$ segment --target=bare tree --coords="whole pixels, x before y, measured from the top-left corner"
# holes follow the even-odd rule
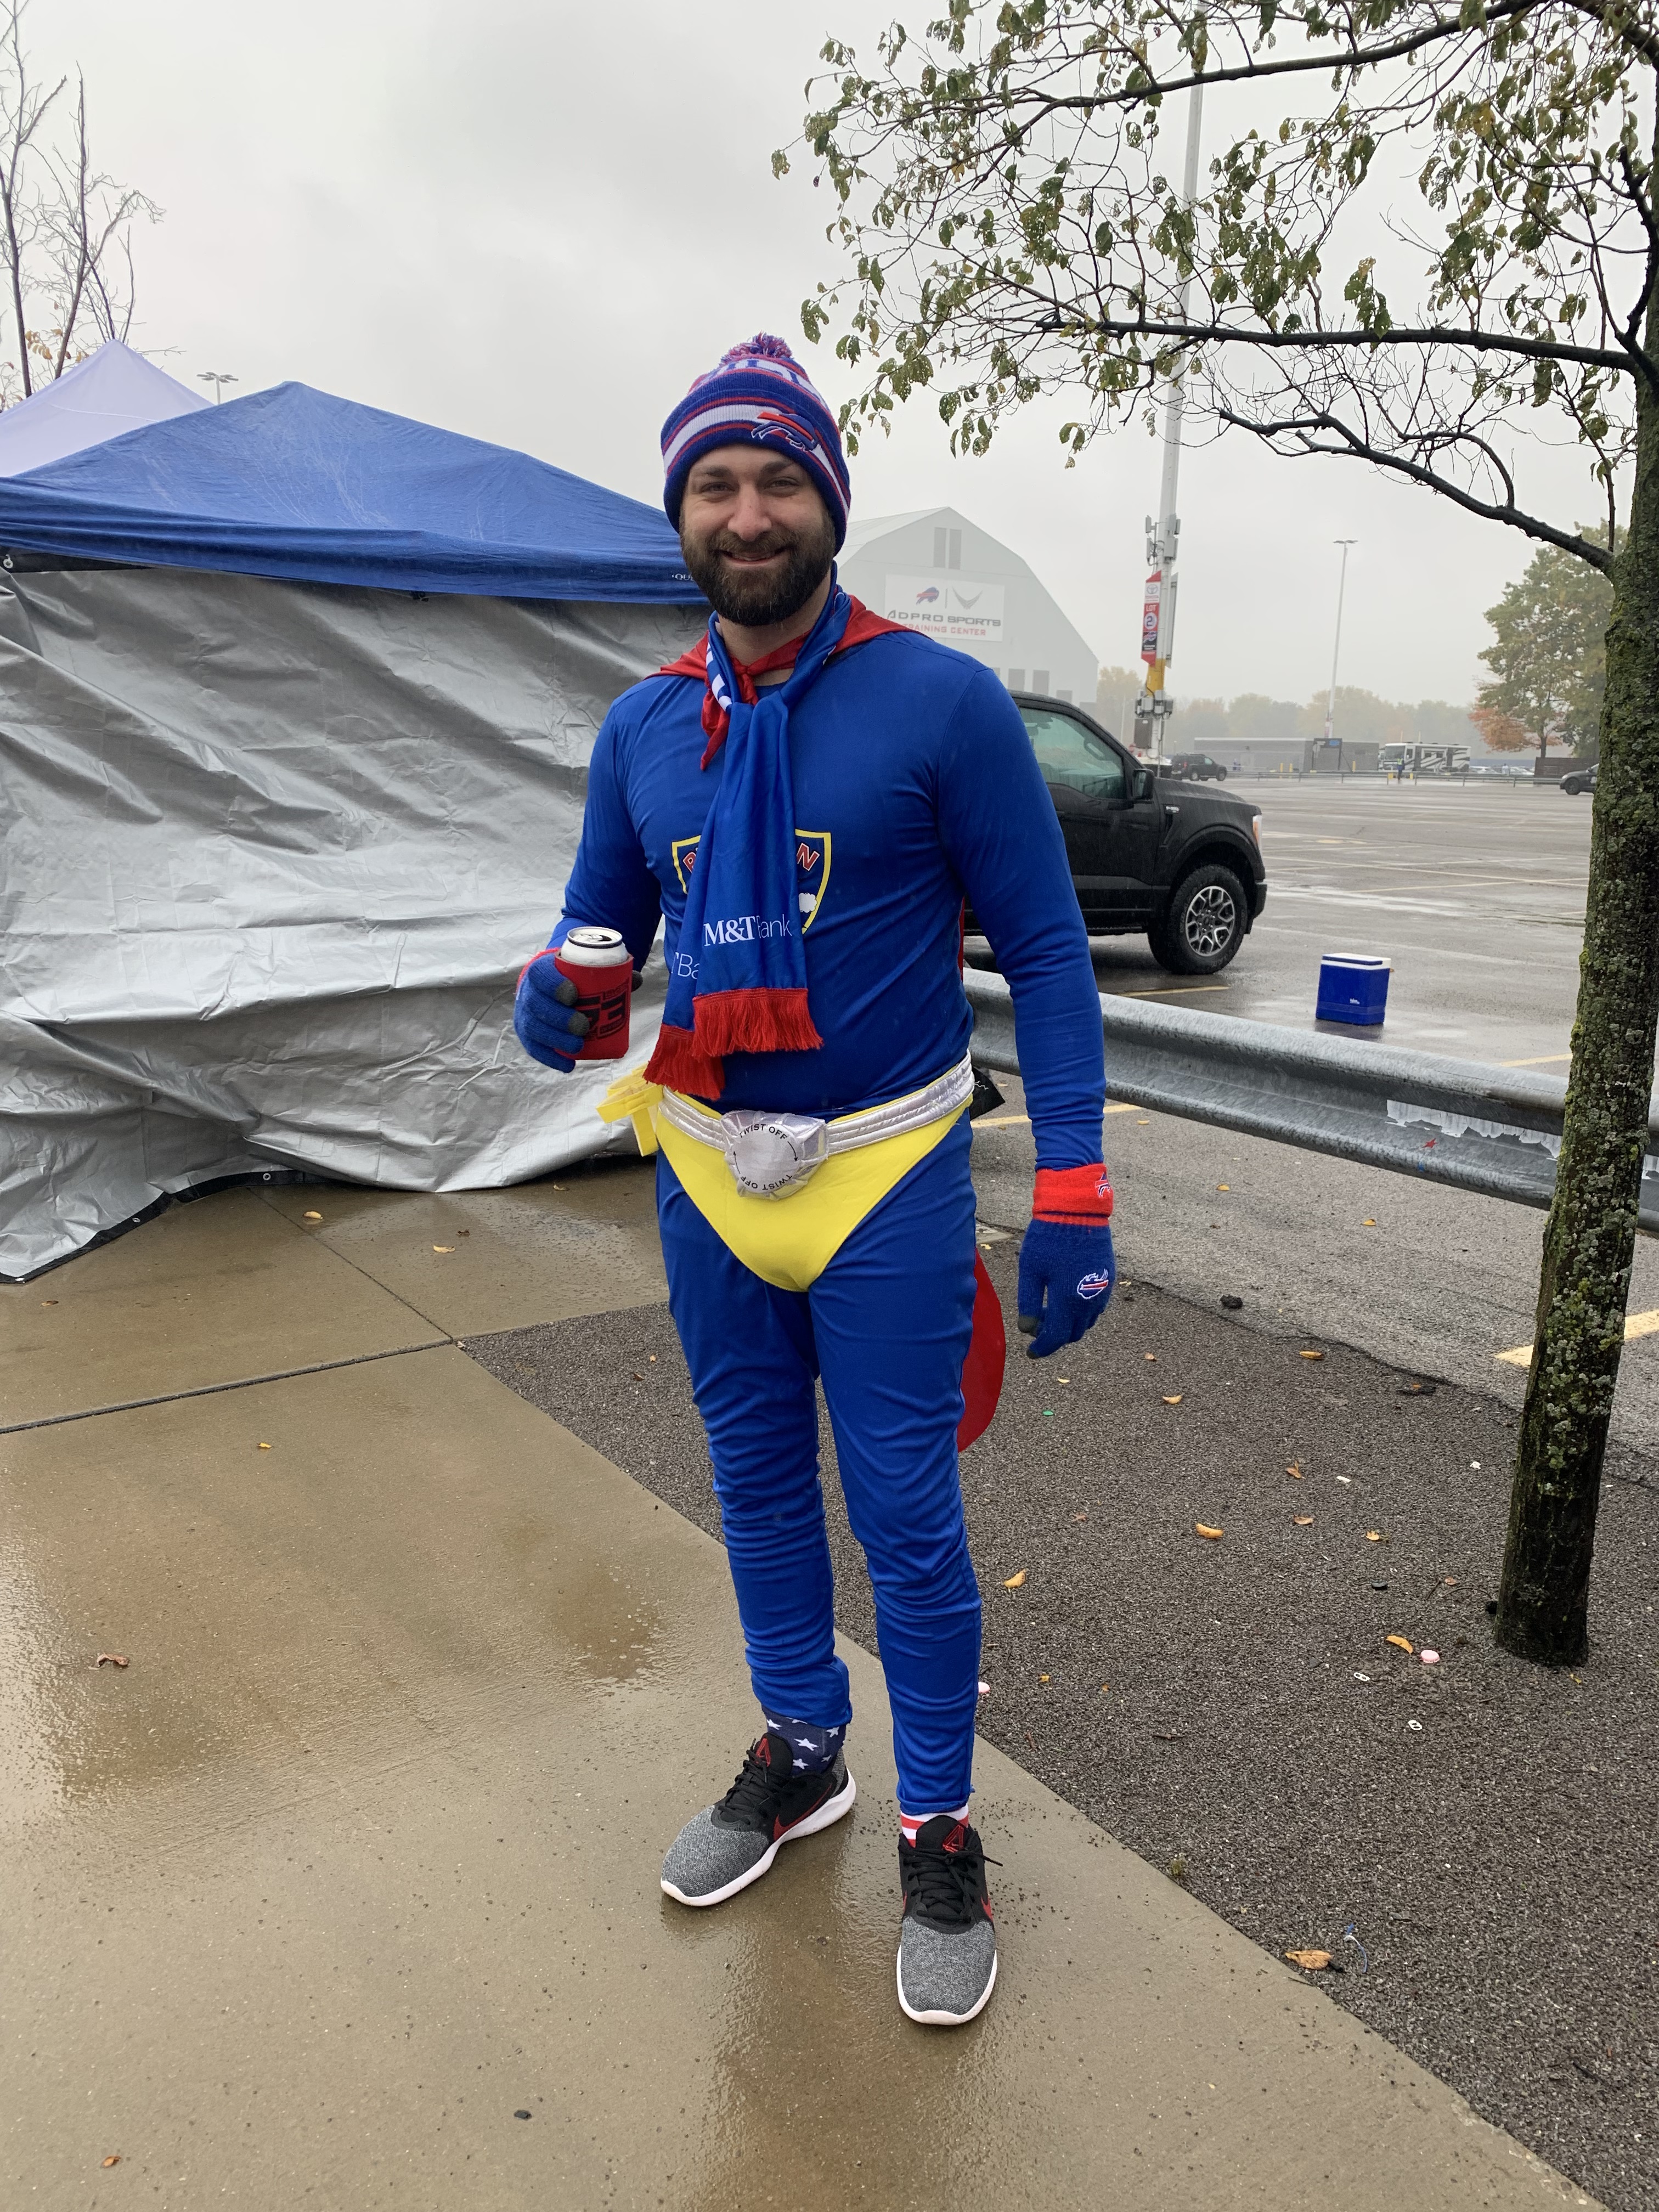
[[[22,33],[27,0],[0,0],[0,249],[17,347],[16,362],[4,363],[8,389],[0,390],[0,404],[30,396],[40,384],[57,379],[99,343],[129,335],[134,307],[130,230],[135,219],[159,220],[161,210],[143,193],[118,185],[94,165],[89,147],[84,81],[77,73],[73,105],[66,103],[67,77],[45,88],[33,79]]]
[[[951,0],[917,39],[894,25],[868,69],[836,40],[805,140],[833,195],[849,276],[803,305],[809,337],[839,324],[838,355],[868,374],[846,418],[851,436],[929,388],[957,450],[982,451],[1006,416],[1045,391],[1074,394],[1078,410],[1061,433],[1068,455],[1178,382],[1190,421],[1255,438],[1275,453],[1358,459],[1586,562],[1612,585],[1585,934],[1563,1146],[1545,1238],[1534,1357],[1521,1428],[1497,1632],[1510,1650],[1558,1664],[1583,1656],[1595,1516],[1633,1255],[1659,1008],[1659,0]],[[1522,482],[1527,453],[1549,432],[1578,447],[1605,524],[1590,532],[1553,521]],[[1222,118],[1220,149],[1189,203],[1164,134],[1198,88]]]

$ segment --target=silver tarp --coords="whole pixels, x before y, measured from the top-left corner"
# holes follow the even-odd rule
[[[635,998],[631,1055],[561,1079],[526,1059],[510,1027],[515,975],[547,937],[576,846],[592,741],[617,693],[684,649],[702,625],[696,609],[520,601],[315,586],[173,569],[82,569],[11,574],[0,597],[0,1279],[23,1280],[166,1200],[226,1177],[289,1170],[400,1189],[435,1190],[507,1185],[633,1139],[598,1121],[593,1106],[615,1075],[647,1056],[661,1013],[660,962]]]

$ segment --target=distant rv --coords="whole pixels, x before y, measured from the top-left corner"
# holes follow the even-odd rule
[[[1469,764],[1468,747],[1458,744],[1396,744],[1379,747],[1378,767],[1384,773],[1418,775],[1426,776],[1467,773]]]

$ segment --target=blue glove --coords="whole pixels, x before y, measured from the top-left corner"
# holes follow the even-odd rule
[[[578,994],[574,984],[560,972],[551,957],[539,957],[528,965],[520,977],[513,1018],[516,1035],[527,1054],[544,1066],[568,1073],[591,1025],[586,1016],[574,1010]]]
[[[1096,1165],[1064,1170],[1037,1170],[1036,1207],[1021,1246],[1018,1294],[1019,1331],[1033,1339],[1028,1356],[1038,1359],[1081,1339],[1109,1303],[1117,1274],[1109,1221],[1114,1199],[1105,1168]]]

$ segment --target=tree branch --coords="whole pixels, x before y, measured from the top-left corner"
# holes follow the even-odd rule
[[[1392,347],[1437,348],[1510,354],[1522,358],[1572,362],[1623,374],[1632,374],[1634,366],[1622,349],[1592,348],[1492,332],[1435,326],[1392,326],[1385,331],[1344,330],[1273,331],[1265,327],[1248,330],[1216,323],[1164,322],[1102,317],[1085,321],[1090,334],[1105,337],[1168,338],[1192,344],[1246,345],[1272,350],[1321,351],[1334,348],[1378,350]],[[1056,320],[1044,334],[1059,335],[1063,325]],[[1043,302],[1047,313],[1056,313],[1051,303]]]
[[[1338,416],[1322,411],[1264,422],[1221,404],[1216,409],[1218,418],[1227,426],[1248,430],[1267,445],[1285,435],[1295,438],[1303,454],[1361,459],[1432,490],[1476,515],[1516,528],[1540,541],[1571,554],[1605,572],[1613,567],[1610,552],[1575,533],[1568,533],[1522,510],[1510,498],[1501,502],[1483,500],[1421,463],[1378,448],[1358,434]],[[1500,470],[1507,486],[1511,483],[1509,475],[1482,441],[1474,441]],[[1316,433],[1337,441],[1322,444]]]

